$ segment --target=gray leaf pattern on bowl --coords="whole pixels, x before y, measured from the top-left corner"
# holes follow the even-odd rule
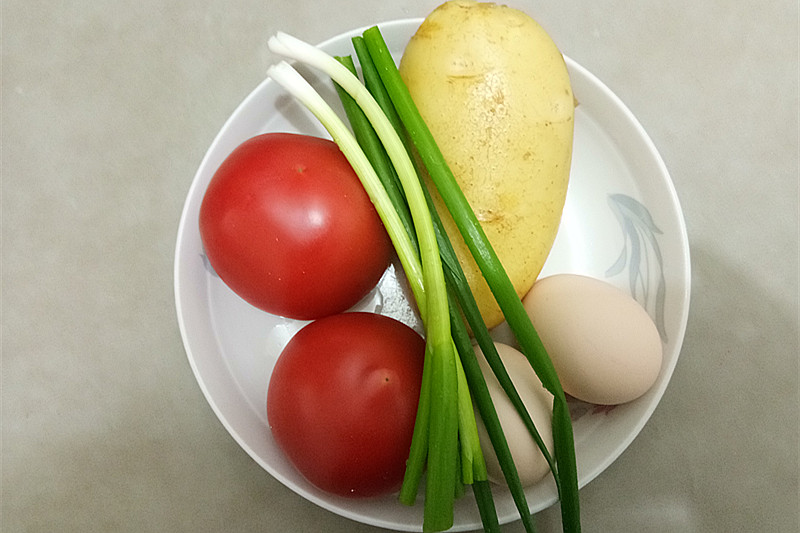
[[[663,341],[667,342],[667,337],[664,318],[665,295],[666,291],[662,257],[657,238],[662,232],[655,223],[648,209],[636,199],[624,194],[609,194],[608,202],[621,227],[623,234],[623,246],[617,261],[605,272],[608,278],[622,273],[628,267],[629,289],[631,294],[651,315]]]

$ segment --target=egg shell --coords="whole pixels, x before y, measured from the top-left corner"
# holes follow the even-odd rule
[[[511,402],[503,390],[485,358],[480,348],[476,346],[475,351],[516,467],[523,486],[529,486],[541,480],[549,471],[549,467],[543,455]],[[553,448],[552,423],[553,396],[544,388],[524,355],[511,346],[501,343],[495,343],[500,358],[545,445],[552,455]],[[492,482],[505,485],[505,479],[482,419],[476,409],[476,419],[482,449],[486,463],[489,478]]]
[[[606,282],[586,276],[571,274],[557,274],[538,280],[523,299],[523,303],[552,361],[565,392],[578,399],[594,404],[611,405],[629,402],[641,396],[653,385],[661,369],[663,347],[657,328],[646,310],[628,294]]]

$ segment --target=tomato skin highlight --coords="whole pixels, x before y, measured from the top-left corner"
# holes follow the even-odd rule
[[[376,211],[353,169],[336,144],[329,140],[300,134],[268,133],[249,139],[236,148],[222,163],[210,182],[200,207],[199,224],[201,239],[209,262],[219,276],[232,290],[249,303],[270,313],[296,319],[309,320],[345,311],[362,299],[377,283],[390,262],[392,245]]]
[[[408,326],[392,318],[372,313],[349,312],[317,320],[304,327],[292,338],[280,356],[273,371],[267,394],[267,415],[273,437],[295,467],[313,484],[322,490],[346,497],[366,497],[386,494],[397,490],[402,482],[412,437],[421,383],[425,344],[421,336]]]

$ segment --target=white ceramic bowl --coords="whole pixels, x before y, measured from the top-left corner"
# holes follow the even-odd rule
[[[636,401],[609,409],[578,403],[571,403],[580,486],[584,486],[602,472],[626,449],[648,420],[666,389],[679,355],[689,312],[690,268],[687,234],[677,196],[663,161],[640,124],[620,100],[592,74],[567,57],[574,92],[578,101],[571,180],[559,234],[542,275],[568,271],[597,277],[628,291],[647,308],[663,332],[664,358],[660,376],[651,390]],[[201,389],[220,421],[247,453],[270,474],[303,497],[339,515],[384,528],[405,531],[421,531],[422,503],[410,508],[398,504],[393,496],[364,500],[345,499],[321,492],[307,482],[287,461],[270,434],[266,417],[266,391],[274,363],[286,342],[304,323],[279,318],[255,309],[233,294],[207,267],[198,229],[198,210],[208,182],[223,159],[242,141],[266,131],[288,131],[327,136],[323,127],[275,83],[266,79],[245,99],[221,129],[199,167],[186,199],[177,237],[174,277],[178,320],[188,358]],[[384,313],[418,327],[391,268],[374,292],[356,307]],[[379,24],[385,39],[398,60],[421,18]],[[457,502],[453,531],[480,529],[481,521],[470,493]],[[526,490],[531,511],[537,512],[558,501],[552,483],[542,483]],[[501,524],[519,518],[508,491],[498,488],[494,494]],[[362,27],[329,40],[319,45],[331,54],[353,54],[349,38],[364,31]],[[309,79],[338,111],[338,99],[328,79],[308,72]]]

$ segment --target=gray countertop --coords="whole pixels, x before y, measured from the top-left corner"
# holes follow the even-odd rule
[[[2,3],[2,524],[2,532],[99,531],[379,531],[309,504],[270,476],[239,447],[216,418],[195,381],[180,339],[173,294],[173,259],[179,216],[193,176],[212,139],[239,102],[262,80],[273,58],[266,46],[267,37],[280,29],[316,43],[349,29],[381,21],[426,15],[438,2],[184,1],[44,2],[9,0]],[[670,385],[649,423],[619,459],[581,491],[584,530],[660,532],[798,531],[798,152],[798,3],[788,0],[769,2],[539,2],[513,1],[541,22],[563,50],[606,83],[638,117],[663,156],[682,202],[692,254],[692,304],[684,346]],[[536,515],[541,532],[560,530],[557,506]],[[523,531],[517,522],[502,531]]]

